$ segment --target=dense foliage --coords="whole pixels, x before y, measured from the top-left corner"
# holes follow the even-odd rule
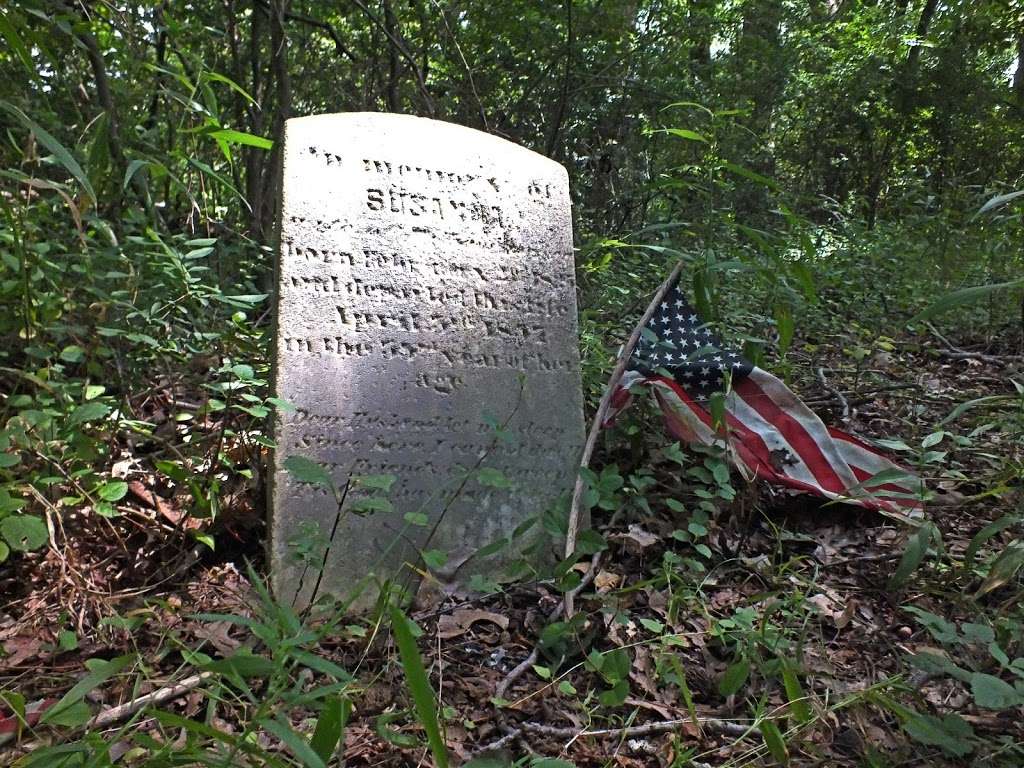
[[[12,600],[1,612],[21,616],[40,582],[64,652],[94,631],[113,647],[141,625],[119,614],[112,594],[181,581],[212,551],[257,556],[267,418],[276,405],[266,388],[271,277],[283,126],[288,117],[340,111],[390,111],[433,117],[488,131],[552,157],[569,169],[577,253],[585,385],[595,403],[630,323],[673,262],[682,257],[697,306],[788,379],[826,385],[822,364],[843,385],[922,386],[921,398],[868,423],[874,430],[900,419],[888,444],[940,485],[961,487],[982,505],[966,528],[938,518],[901,535],[889,593],[899,594],[913,577],[926,601],[899,614],[908,631],[931,634],[934,654],[908,663],[962,687],[964,705],[1017,716],[1024,699],[1024,617],[1020,613],[1019,487],[1024,473],[1021,367],[1003,366],[1000,355],[1020,355],[1024,325],[1024,5],[1018,0],[809,0],[566,0],[562,2],[229,0],[114,2],[20,0],[0,5],[0,581]],[[656,637],[656,677],[696,711],[666,626],[697,613],[728,664],[710,700],[747,696],[761,750],[735,759],[787,761],[816,750],[801,734],[847,711],[873,711],[910,741],[866,750],[865,764],[980,756],[1019,765],[1023,738],[913,695],[901,667],[844,699],[807,702],[803,669],[812,578],[790,574],[788,559],[768,576],[726,547],[709,536],[730,518],[752,519],[719,456],[681,456],[640,414],[607,440],[591,483],[596,514],[632,521],[691,509],[664,558],[644,564],[645,586],[670,592],[668,612],[641,620]],[[254,765],[328,764],[349,716],[353,674],[310,652],[338,632],[368,653],[380,624],[347,625],[337,616],[316,627],[259,591],[253,618],[230,619],[261,638],[242,662],[179,649],[181,666],[225,676],[217,694],[234,702],[239,736],[212,737],[208,725],[166,711],[157,716],[168,742],[133,742],[151,765],[202,763],[216,744]],[[540,678],[561,674],[558,695],[580,701],[581,722],[620,717],[632,660],[623,648],[591,650],[595,631],[579,616],[544,629]],[[389,723],[417,719],[440,766],[446,751],[415,642],[419,629],[393,607],[377,618],[391,622],[414,702],[377,729],[396,751],[418,743]],[[751,603],[725,616],[708,607],[705,580],[729,563],[757,574],[776,603]],[[49,723],[76,728],[86,721],[85,693],[120,674],[135,657],[95,661]],[[969,375],[950,388],[928,372],[936,337],[947,359],[1000,366],[989,384]],[[102,765],[103,741],[91,731],[61,758]],[[312,743],[274,709],[319,715]],[[291,687],[300,671],[330,678],[322,696]],[[26,701],[6,680],[0,692],[0,721]],[[591,697],[568,682],[576,663],[595,681]],[[780,731],[770,694],[790,708]],[[674,741],[673,764],[686,765],[693,754]],[[25,765],[57,765],[49,751]],[[609,597],[608,623],[625,617]],[[584,557],[608,544],[595,534]],[[286,746],[268,751],[257,732]],[[260,696],[245,681],[263,679]]]

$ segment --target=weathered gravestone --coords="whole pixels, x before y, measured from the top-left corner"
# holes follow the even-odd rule
[[[473,572],[491,572],[512,550],[491,558],[472,557],[483,546],[507,536],[525,519],[542,513],[571,490],[583,431],[570,210],[566,172],[559,164],[506,141],[465,127],[409,116],[357,113],[291,119],[286,125],[281,240],[278,268],[275,394],[295,407],[278,415],[271,481],[271,574],[278,597],[308,602],[316,577],[295,557],[315,532],[322,542],[334,527],[337,507],[328,491],[299,481],[283,467],[288,457],[299,454],[324,465],[340,489],[350,476],[394,474],[393,510],[364,515],[345,514],[330,546],[319,591],[342,597],[367,575],[396,576],[407,563],[423,568],[420,550],[446,552],[447,562],[429,557],[441,579],[465,584]],[[508,440],[495,439],[494,424],[504,425]]]

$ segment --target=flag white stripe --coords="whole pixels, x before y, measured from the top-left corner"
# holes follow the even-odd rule
[[[799,481],[820,488],[820,484],[797,451],[790,445],[779,431],[759,414],[736,392],[732,392],[727,396],[726,409],[747,428],[761,437],[770,451],[785,451],[795,464],[782,464],[782,473]]]
[[[817,446],[845,487],[852,487],[858,482],[853,472],[845,460],[823,422],[778,379],[766,371],[754,366],[749,378],[782,410],[800,424]]]

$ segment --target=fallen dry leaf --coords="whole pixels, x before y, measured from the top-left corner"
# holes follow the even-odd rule
[[[595,587],[599,593],[604,593],[618,586],[622,580],[622,576],[602,569],[596,576],[594,580]]]
[[[440,617],[437,627],[437,637],[447,639],[459,636],[467,632],[474,623],[480,621],[487,621],[495,624],[503,630],[508,629],[509,619],[503,615],[483,610],[469,609],[460,609]]]

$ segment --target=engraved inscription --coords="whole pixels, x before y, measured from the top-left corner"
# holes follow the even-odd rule
[[[290,599],[301,578],[289,543],[306,522],[329,532],[337,511],[331,493],[314,485],[297,482],[283,468],[284,457],[300,454],[324,465],[341,488],[353,474],[394,474],[393,515],[347,516],[330,551],[322,588],[337,594],[368,574],[395,576],[425,548],[448,549],[451,562],[460,562],[499,535],[506,536],[528,517],[541,514],[571,489],[582,433],[573,256],[565,172],[551,161],[489,135],[434,121],[392,115],[352,114],[289,120],[285,140],[284,198],[277,280],[275,394],[295,407],[278,415],[271,494],[271,552],[274,589]],[[479,466],[500,470],[508,482],[495,487],[473,479]],[[425,529],[409,529],[404,514],[422,510],[431,522]],[[423,540],[436,527],[435,541]],[[501,561],[481,565],[493,570]]]

